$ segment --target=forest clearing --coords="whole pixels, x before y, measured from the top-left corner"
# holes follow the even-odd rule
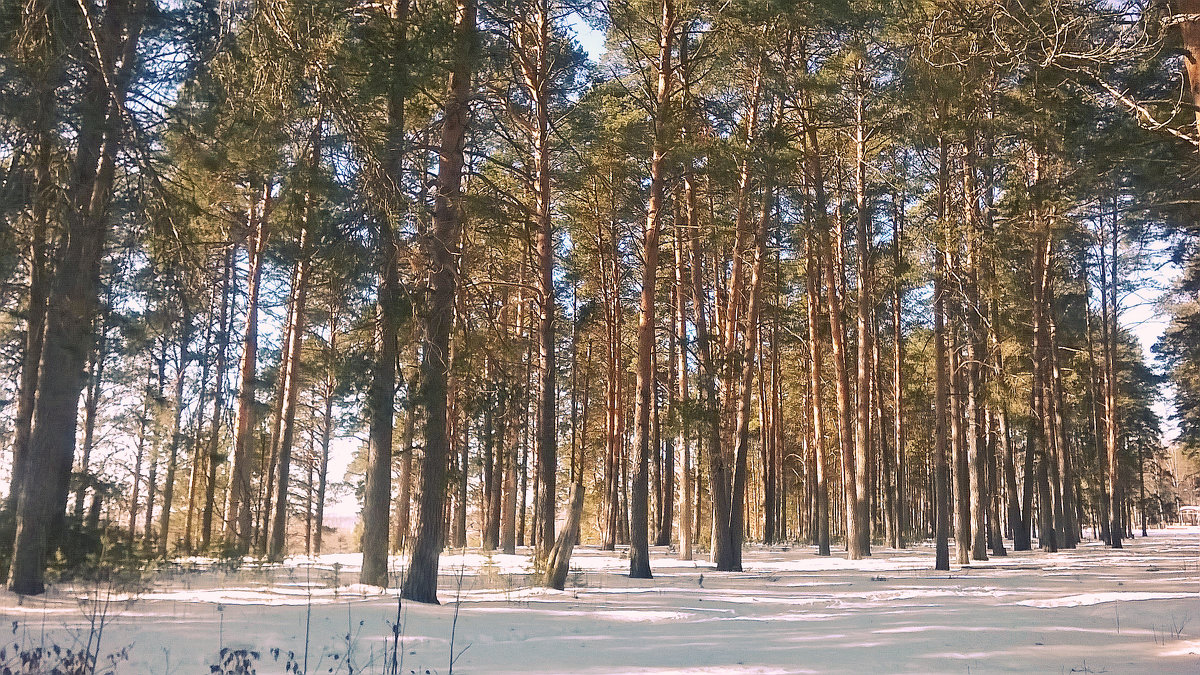
[[[589,547],[576,551],[565,591],[542,589],[529,556],[447,551],[441,558],[441,607],[408,602],[398,607],[396,595],[354,583],[362,557],[354,553],[294,558],[278,565],[208,568],[203,560],[177,561],[191,570],[160,574],[137,593],[74,585],[18,605],[10,595],[0,607],[2,626],[15,620],[14,638],[27,645],[42,640],[70,646],[89,634],[90,596],[110,599],[100,655],[133,645],[117,672],[151,675],[206,672],[222,649],[258,651],[258,673],[284,673],[290,651],[304,672],[447,673],[451,671],[465,673],[754,673],[758,674],[903,672],[920,673],[1195,673],[1200,667],[1200,527],[1155,529],[1115,551],[1094,540],[1062,553],[1026,552],[938,572],[931,569],[932,548],[878,549],[870,559],[818,556],[807,546],[749,546],[742,573],[720,573],[706,560],[682,561],[657,546],[652,551],[653,580],[630,579],[627,556]],[[388,670],[396,646],[398,671]],[[401,634],[392,634],[399,610]]]

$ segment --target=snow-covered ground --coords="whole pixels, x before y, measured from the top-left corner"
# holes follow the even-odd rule
[[[810,547],[747,547],[743,573],[717,573],[704,561],[681,561],[656,548],[653,557],[654,580],[630,580],[622,554],[577,548],[566,592],[547,591],[533,583],[528,556],[456,554],[442,556],[441,606],[400,605],[403,673],[448,673],[452,638],[456,673],[756,673],[1017,672],[1200,673],[1200,528],[1167,528],[1115,551],[1093,542],[1057,554],[1021,553],[936,573],[928,545],[902,551],[877,548],[869,560],[816,557]],[[102,653],[133,645],[120,673],[208,673],[221,647],[259,650],[258,673],[281,673],[289,650],[303,664],[307,631],[308,673],[382,672],[398,608],[396,596],[356,585],[358,555],[329,555],[317,559],[297,558],[282,566],[209,567],[202,561],[187,561],[179,572],[159,573],[144,590],[131,594],[98,591],[109,598]],[[87,636],[97,588],[61,586],[38,598],[0,597],[0,643],[73,645]]]

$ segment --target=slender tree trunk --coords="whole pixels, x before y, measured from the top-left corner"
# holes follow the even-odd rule
[[[153,377],[153,371],[149,371],[147,378],[146,387],[143,394],[143,404],[138,419],[138,431],[136,445],[134,469],[132,475],[128,536],[127,543],[131,551],[133,552],[136,538],[139,501],[139,487],[145,450],[145,446],[149,409],[149,390]]]
[[[984,408],[981,401],[983,396],[980,364],[983,358],[982,335],[979,320],[982,310],[978,291],[979,275],[979,252],[977,251],[981,217],[976,177],[976,155],[974,131],[970,130],[966,144],[966,153],[963,164],[963,189],[966,200],[964,323],[966,327],[966,366],[964,374],[966,381],[966,450],[970,506],[971,560],[987,560],[987,505],[990,501],[988,488],[984,424],[983,420]]]
[[[893,231],[893,304],[892,308],[893,350],[892,396],[893,400],[893,441],[896,457],[893,477],[896,507],[893,514],[893,528],[892,547],[905,549],[908,524],[906,516],[908,499],[907,480],[906,433],[903,385],[904,379],[905,343],[902,318],[905,293],[904,273],[906,269],[904,249],[904,201],[900,199],[894,204]]]
[[[703,248],[701,244],[699,223],[695,220],[694,193],[689,206],[690,261],[691,265],[691,296],[693,300],[693,319],[700,365],[698,376],[704,420],[697,452],[703,451],[708,467],[713,530],[711,548],[713,561],[728,567],[732,564],[728,559],[728,516],[731,506],[730,483],[730,470],[721,447],[719,411],[719,401],[717,393],[717,367],[713,356],[707,317],[707,293],[704,281]],[[694,539],[700,539],[702,497],[698,496],[695,502]]]
[[[108,310],[104,309],[97,318],[96,338],[92,347],[87,372],[87,384],[85,389],[83,442],[81,451],[79,476],[74,507],[74,515],[77,522],[82,523],[84,516],[88,488],[93,487],[94,480],[90,470],[91,456],[95,443],[95,430],[107,355],[107,332]]]
[[[247,307],[241,357],[237,420],[233,464],[231,469],[229,501],[226,510],[226,541],[239,553],[247,553],[250,549],[252,529],[252,497],[251,472],[256,443],[257,418],[255,389],[257,364],[259,303],[264,256],[268,234],[266,221],[271,197],[270,180],[261,187],[261,193],[252,192],[248,218],[248,231],[245,245],[248,257],[247,290]]]
[[[222,278],[221,303],[219,318],[216,372],[212,417],[208,442],[207,479],[205,485],[205,491],[200,543],[201,549],[208,550],[211,540],[218,468],[222,459],[220,452],[220,440],[221,418],[225,408],[225,374],[227,366],[229,337],[231,332],[230,309],[233,271],[233,258],[234,250],[231,246],[224,256],[225,265]]]
[[[186,300],[181,297],[180,301],[183,309],[180,319],[178,352],[176,364],[177,369],[172,404],[174,408],[167,462],[167,467],[163,491],[163,504],[160,517],[159,530],[158,555],[165,556],[169,553],[170,533],[170,522],[173,503],[174,486],[180,445],[183,437],[181,422],[184,405],[184,388],[189,357],[188,350],[191,334],[191,315]]]
[[[654,404],[655,293],[659,252],[660,218],[663,205],[667,147],[667,127],[670,114],[670,90],[672,79],[672,54],[675,23],[674,0],[662,0],[659,34],[658,77],[654,118],[654,144],[650,172],[650,194],[643,236],[643,267],[640,309],[637,333],[637,356],[635,394],[634,457],[630,506],[630,578],[651,578],[648,545],[648,467],[651,437],[651,416]]]
[[[284,555],[288,513],[288,491],[295,433],[296,410],[298,406],[301,354],[306,323],[306,312],[307,292],[311,268],[311,254],[307,240],[313,223],[308,222],[301,234],[300,249],[301,258],[297,264],[296,285],[293,303],[291,321],[293,328],[288,353],[283,356],[288,361],[283,389],[285,398],[282,413],[282,427],[280,435],[274,502],[274,513],[268,549],[268,560],[280,561]]]
[[[1107,237],[1111,243],[1111,262],[1106,262],[1104,252],[1104,238],[1100,240],[1099,250],[1100,254],[1102,322],[1101,339],[1105,362],[1104,393],[1104,420],[1109,492],[1109,545],[1113,548],[1123,548],[1121,539],[1124,528],[1121,518],[1122,510],[1123,486],[1120,475],[1118,447],[1118,431],[1116,397],[1116,344],[1118,327],[1118,312],[1116,291],[1119,233],[1117,227],[1118,211],[1114,211]],[[1198,22],[1190,22],[1187,26],[1196,27]],[[1189,75],[1193,72],[1189,65]]]
[[[543,560],[547,559],[554,544],[555,506],[555,480],[557,467],[555,330],[556,298],[553,276],[555,267],[554,232],[551,212],[550,141],[550,42],[551,8],[548,0],[535,0],[532,14],[524,24],[514,29],[517,57],[526,91],[532,106],[532,161],[534,168],[535,200],[534,210],[537,223],[538,301],[540,311],[538,328],[539,376],[537,419],[538,498],[535,507],[535,520],[538,526],[536,555]]]
[[[862,62],[860,58],[856,66],[855,86],[856,91],[854,142],[855,146],[855,188],[857,271],[858,280],[857,314],[857,392],[854,431],[856,513],[857,517],[857,553],[861,556],[870,555],[871,534],[870,481],[871,466],[870,457],[871,437],[870,397],[873,370],[871,364],[873,333],[870,323],[872,311],[871,282],[871,216],[866,194],[866,130],[865,126],[867,82]]]
[[[732,565],[728,571],[742,571],[741,558],[746,506],[745,501],[746,479],[749,451],[749,423],[753,385],[753,377],[756,361],[756,350],[759,340],[759,319],[762,291],[767,230],[774,203],[773,188],[768,187],[764,195],[754,239],[754,256],[746,315],[745,351],[742,357],[739,389],[740,397],[736,420],[735,447],[735,461],[728,531],[729,549]],[[725,570],[718,561],[718,570]]]
[[[806,257],[807,309],[809,353],[809,383],[812,424],[811,436],[814,449],[813,457],[816,491],[815,501],[816,535],[818,555],[827,556],[831,554],[830,547],[829,494],[825,469],[827,455],[824,431],[825,427],[821,377],[823,358],[820,330],[820,293],[822,269],[818,252],[817,235],[810,231],[806,238]]]
[[[199,352],[201,365],[201,371],[198,382],[199,395],[193,418],[194,428],[191,439],[191,464],[188,482],[188,498],[183,535],[182,550],[190,555],[195,551],[193,534],[195,530],[197,499],[203,474],[205,470],[205,457],[201,440],[204,423],[203,419],[206,402],[208,380],[212,370],[212,363],[209,355],[213,353],[214,330],[220,330],[220,325],[212,320],[217,308],[218,286],[213,283],[208,302],[208,320],[204,330],[204,340]]]
[[[949,469],[947,458],[950,409],[949,400],[949,379],[945,319],[946,253],[940,249],[944,236],[936,236],[934,253],[934,294],[933,303],[934,325],[935,391],[934,504],[935,555],[935,570],[950,570],[949,547],[949,515],[950,492]],[[945,230],[948,195],[948,168],[947,145],[944,136],[939,136],[939,149],[938,230]]]

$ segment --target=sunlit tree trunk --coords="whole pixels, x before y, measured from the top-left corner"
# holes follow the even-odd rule
[[[855,405],[854,448],[855,487],[857,523],[857,555],[863,556],[870,555],[871,531],[871,464],[870,453],[872,433],[870,396],[873,371],[871,360],[874,336],[871,315],[873,311],[871,253],[871,215],[866,192],[866,91],[868,84],[863,62],[860,57],[855,66],[854,146],[855,160],[855,219],[857,270],[857,397]]]
[[[676,18],[673,0],[662,0],[657,63],[658,78],[654,114],[654,143],[650,169],[650,194],[643,234],[643,266],[638,330],[635,393],[634,456],[630,501],[630,577],[635,578],[651,578],[648,545],[648,467],[651,437],[651,416],[654,405],[655,294],[659,252],[660,219],[663,206],[667,147],[667,126],[670,113],[673,38]]]
[[[252,185],[245,246],[248,258],[246,315],[240,369],[237,419],[233,461],[230,477],[230,490],[226,513],[226,543],[242,553],[249,552],[252,530],[252,505],[253,491],[251,483],[252,462],[255,455],[257,419],[255,390],[258,341],[259,304],[264,257],[267,239],[267,218],[270,207],[270,181],[261,186]]]
[[[388,5],[385,29],[390,38],[393,56],[387,102],[387,134],[385,150],[385,180],[391,182],[383,190],[392,201],[375,222],[374,261],[377,277],[375,344],[367,404],[369,425],[367,474],[363,500],[362,566],[360,583],[383,587],[388,585],[387,556],[388,552],[392,451],[401,291],[398,274],[399,258],[396,224],[400,219],[400,199],[398,195],[403,183],[406,139],[404,123],[407,67],[407,26],[409,10],[409,0],[395,0]]]
[[[454,31],[454,56],[444,110],[432,231],[424,239],[423,244],[429,265],[429,289],[421,371],[421,397],[426,411],[424,434],[425,457],[421,467],[421,494],[418,522],[408,572],[402,587],[402,596],[412,601],[436,603],[438,561],[442,544],[442,519],[446,495],[445,474],[448,461],[449,444],[447,436],[447,382],[451,363],[449,344],[457,290],[458,254],[461,226],[461,186],[470,88],[476,60],[476,26],[477,6],[474,0],[459,0],[456,7]]]

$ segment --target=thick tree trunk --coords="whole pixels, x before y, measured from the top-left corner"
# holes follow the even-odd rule
[[[142,0],[116,0],[107,5],[95,35],[97,60],[87,75],[81,97],[81,120],[76,142],[76,155],[69,186],[65,244],[47,299],[46,325],[23,482],[16,504],[16,527],[8,580],[8,589],[24,595],[44,592],[44,565],[50,544],[60,532],[50,531],[65,509],[66,490],[28,490],[23,487],[53,485],[71,469],[75,448],[76,413],[84,384],[83,369],[92,340],[91,329],[97,310],[100,266],[110,225],[109,212],[118,148],[123,134],[122,113],[144,17]]]
[[[51,288],[53,271],[50,267],[48,233],[50,208],[54,197],[54,178],[51,165],[55,148],[55,129],[59,115],[56,102],[56,90],[63,71],[54,55],[43,77],[37,82],[38,92],[33,98],[37,107],[34,113],[37,125],[38,143],[31,198],[31,222],[28,253],[28,296],[25,318],[25,332],[13,433],[12,456],[12,471],[9,491],[4,504],[4,511],[13,513],[18,503],[27,469],[28,454],[46,323],[47,301]],[[35,20],[41,18],[32,13],[25,18]]]
[[[402,597],[417,602],[436,603],[438,560],[442,546],[442,520],[446,491],[445,478],[449,449],[447,434],[447,384],[451,363],[449,345],[457,288],[459,242],[461,230],[461,187],[469,96],[476,57],[476,24],[477,6],[475,0],[457,0],[454,31],[455,53],[444,112],[432,231],[424,239],[423,244],[429,265],[429,286],[425,338],[421,368],[421,398],[426,410],[425,427],[425,458],[423,462],[419,519],[408,572],[402,588]]]
[[[408,0],[396,0],[390,4],[386,23],[396,61],[390,76],[391,84],[388,100],[388,135],[386,140],[385,157],[390,205],[377,220],[374,246],[377,286],[374,357],[367,403],[369,420],[368,465],[363,501],[363,532],[361,542],[363,564],[360,575],[360,583],[382,587],[388,586],[387,557],[388,553],[393,431],[397,369],[399,311],[400,295],[398,243],[394,224],[399,221],[400,190],[404,180],[405,128],[404,123],[406,87],[403,83],[406,77],[407,38]]]

